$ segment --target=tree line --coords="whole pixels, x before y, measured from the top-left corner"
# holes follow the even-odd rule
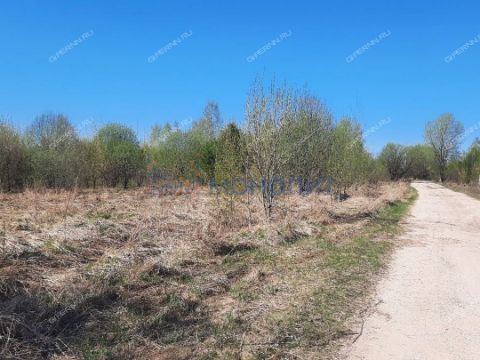
[[[411,146],[390,143],[385,146],[378,158],[387,172],[391,180],[398,180],[404,178],[409,178],[431,180],[437,180],[441,182],[448,181],[467,184],[478,184],[480,180],[480,141],[477,137],[467,151],[461,152],[460,147],[465,137],[465,130],[463,124],[450,113],[446,113],[427,123],[424,131],[425,143]]]
[[[0,191],[20,191],[27,187],[38,187],[70,189],[74,187],[93,188],[100,186],[121,187],[141,186],[155,179],[188,180],[207,185],[213,183],[226,187],[245,186],[247,181],[255,183],[261,191],[266,213],[270,213],[275,196],[276,178],[295,179],[299,192],[303,191],[320,178],[331,177],[334,194],[341,198],[352,185],[389,179],[396,180],[407,178],[453,180],[467,182],[477,181],[480,173],[480,142],[476,141],[465,155],[458,151],[464,127],[449,113],[428,124],[425,130],[425,144],[406,147],[398,144],[387,144],[379,156],[375,157],[367,151],[360,124],[347,116],[336,121],[325,104],[306,89],[300,90],[273,83],[266,85],[260,80],[255,80],[246,100],[244,125],[240,126],[234,121],[224,122],[217,103],[208,103],[201,117],[187,129],[181,129],[170,124],[153,126],[149,140],[141,143],[133,130],[121,124],[107,124],[90,137],[82,138],[68,118],[62,114],[48,113],[38,116],[26,130],[21,132],[6,121],[0,122]]]

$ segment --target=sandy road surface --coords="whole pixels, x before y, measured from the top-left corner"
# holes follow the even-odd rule
[[[346,349],[348,360],[366,359],[371,360],[394,359],[411,360],[480,359],[480,201],[474,199],[432,183],[418,183],[412,184],[419,191],[419,198],[412,208],[411,213],[406,220],[404,235],[400,239],[404,244],[395,254],[389,271],[378,287],[375,302],[375,307],[365,321],[362,334],[354,344]]]

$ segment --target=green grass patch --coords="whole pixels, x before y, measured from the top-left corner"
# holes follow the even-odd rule
[[[330,346],[335,346],[334,340],[350,333],[347,322],[352,316],[365,299],[375,281],[376,277],[386,264],[394,244],[392,240],[399,230],[399,224],[408,211],[410,206],[417,197],[417,192],[412,188],[406,200],[392,203],[383,208],[374,219],[353,238],[349,241],[341,241],[324,238],[314,238],[315,246],[322,260],[314,261],[310,264],[312,272],[320,270],[322,274],[326,274],[326,278],[313,285],[308,293],[304,294],[300,304],[296,306],[282,317],[271,321],[272,331],[280,348],[287,349],[300,346],[314,347],[318,353],[326,356]],[[297,246],[306,246],[303,242]]]
[[[259,298],[259,293],[255,291],[256,290],[250,288],[250,284],[240,281],[239,281],[230,288],[230,294],[235,298],[239,300],[244,302],[248,302],[253,301]]]

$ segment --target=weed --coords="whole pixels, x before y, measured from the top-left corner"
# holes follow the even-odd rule
[[[398,231],[397,223],[409,205],[395,202],[405,196],[404,184],[386,184],[364,190],[360,189],[344,202],[333,204],[328,196],[317,194],[281,197],[285,211],[273,212],[270,224],[263,223],[263,208],[260,201],[250,199],[248,203],[239,197],[235,210],[239,220],[227,226],[216,215],[215,201],[205,192],[199,192],[195,197],[165,196],[153,199],[144,196],[137,202],[135,191],[86,192],[79,194],[66,210],[61,206],[70,195],[66,193],[26,193],[20,197],[8,194],[0,204],[3,224],[2,247],[2,268],[0,272],[0,339],[10,338],[9,343],[0,345],[0,358],[47,358],[62,354],[66,357],[92,359],[182,358],[224,359],[253,358],[322,358],[334,341],[348,332],[347,320],[363,300],[376,275],[380,272],[392,247],[390,238]],[[34,232],[17,229],[18,222],[27,223]],[[381,210],[390,201],[389,209]]]

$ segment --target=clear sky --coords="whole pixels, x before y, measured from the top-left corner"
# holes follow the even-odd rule
[[[0,2],[0,113],[24,129],[36,115],[46,111],[63,112],[82,130],[86,121],[98,123],[119,122],[131,126],[143,138],[154,123],[176,122],[183,124],[199,117],[208,100],[218,101],[224,118],[243,122],[243,110],[249,86],[257,74],[265,74],[299,87],[306,85],[329,106],[337,119],[343,115],[356,117],[368,131],[367,146],[376,153],[388,141],[410,144],[423,141],[423,124],[445,112],[452,112],[471,131],[465,142],[469,144],[475,136],[480,136],[480,126],[474,127],[480,120],[480,3],[476,1],[372,1],[223,1],[57,0],[17,0]],[[251,61],[246,59],[275,38],[281,41]],[[445,58],[470,41],[469,45],[447,62]],[[355,51],[375,39],[376,43],[354,55]],[[177,45],[168,47],[175,39],[182,39]],[[58,52],[67,47],[63,55]]]

